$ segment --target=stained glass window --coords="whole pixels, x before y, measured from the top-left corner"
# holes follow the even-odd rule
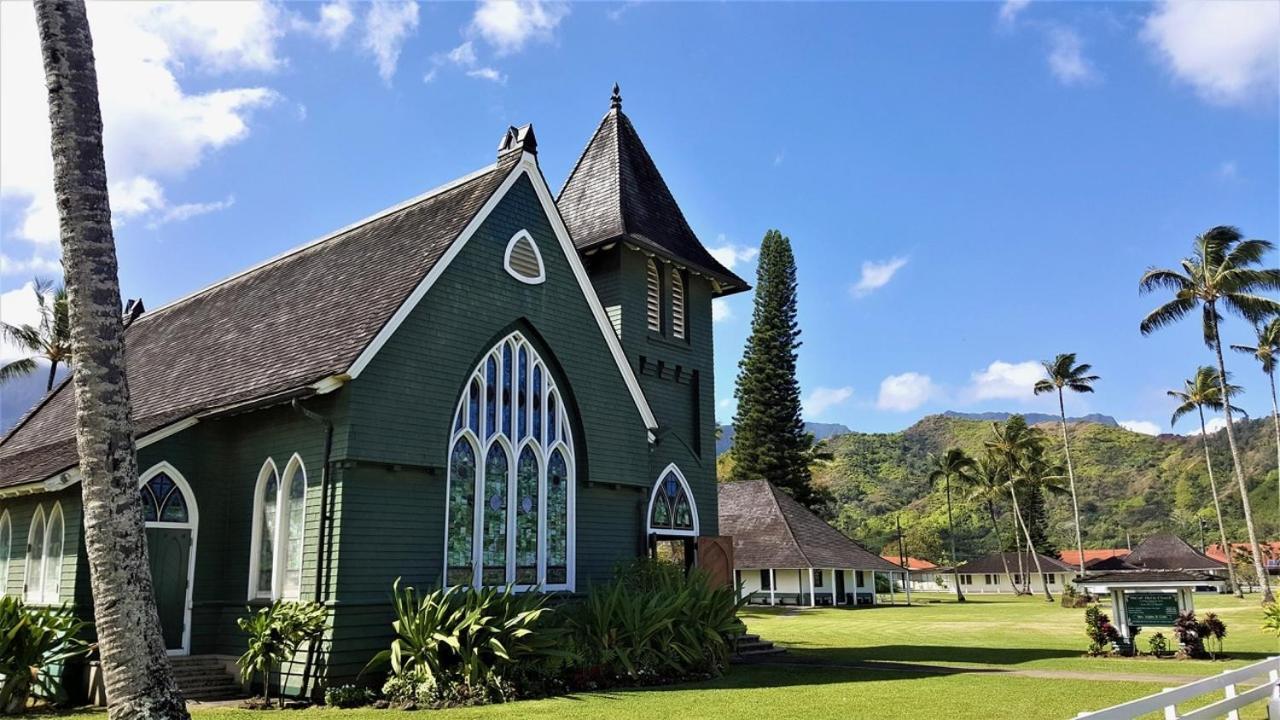
[[[460,438],[454,445],[450,462],[450,492],[448,512],[449,538],[447,551],[448,581],[450,585],[464,585],[473,583],[473,559],[472,555],[476,469],[475,453],[470,442]]]
[[[43,584],[44,578],[43,569],[46,528],[43,507],[38,507],[32,521],[29,532],[28,551],[26,563],[26,602],[31,603],[39,603],[43,601]]]
[[[256,595],[270,597],[274,592],[273,578],[277,521],[277,509],[279,490],[279,481],[274,467],[272,467],[262,489],[261,512],[258,520],[259,526],[259,545],[256,588]]]
[[[483,585],[501,585],[506,583],[507,533],[507,501],[509,478],[509,462],[507,454],[501,444],[495,442],[490,448],[486,458],[484,477]]]
[[[533,346],[519,333],[512,333],[481,360],[459,401],[458,415],[463,421],[455,422],[449,472],[448,537],[446,541],[446,582],[451,585],[464,584],[538,586],[548,589],[565,589],[571,586],[570,557],[574,533],[569,509],[573,490],[570,421],[553,377]],[[484,398],[478,407],[483,419],[479,427],[468,421],[476,397]],[[476,463],[475,447],[484,447],[483,462]],[[481,546],[472,551],[476,537]]]
[[[44,556],[44,581],[43,586],[44,602],[49,603],[55,603],[59,601],[64,535],[64,527],[63,516],[59,505],[55,505],[48,519]]]
[[[288,487],[286,524],[284,528],[286,533],[285,552],[285,566],[282,592],[285,597],[298,597],[300,593],[304,544],[306,477],[301,470],[295,469],[292,475],[287,479]]]
[[[469,395],[469,402],[468,425],[472,432],[479,435],[479,424],[480,414],[479,405],[481,396],[480,389],[480,382],[479,378],[473,378]]]
[[[12,523],[8,511],[0,511],[0,597],[7,593],[7,584],[12,546]]]
[[[669,535],[673,530],[676,534],[691,535],[696,531],[695,512],[687,483],[675,469],[668,469],[655,486],[651,499],[651,507],[649,521],[650,531],[661,535],[665,530]]]
[[[167,473],[159,472],[140,488],[140,494],[145,522],[158,522],[187,523],[189,519],[187,503],[182,491]]]

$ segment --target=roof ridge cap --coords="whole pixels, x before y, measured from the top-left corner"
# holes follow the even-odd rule
[[[418,195],[385,208],[354,222],[289,249],[245,269],[223,278],[148,312],[144,312],[129,327],[148,320],[158,314],[257,271],[261,270],[300,253],[328,242],[375,221],[389,216],[473,181],[497,169],[501,162],[495,162],[489,165],[460,177],[432,188]]]
[[[788,517],[786,513],[783,509],[779,500],[778,493],[783,492],[772,483],[766,479],[760,481],[765,483],[768,489],[785,527],[793,545],[795,546],[800,556],[811,566],[814,564],[805,551],[803,546],[799,541]],[[795,502],[788,494],[788,498]]]

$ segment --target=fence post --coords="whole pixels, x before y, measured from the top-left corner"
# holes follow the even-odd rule
[[[1224,694],[1226,699],[1236,698],[1236,684],[1229,684],[1224,687]],[[1234,708],[1227,713],[1227,720],[1240,720],[1239,712]]]
[[[1268,720],[1280,720],[1280,670],[1274,669],[1269,672],[1269,676],[1272,686],[1272,691],[1267,704],[1268,711],[1267,714]]]
[[[1165,720],[1178,720],[1176,706],[1174,705],[1167,705],[1164,710],[1164,716]],[[1176,688],[1163,688],[1161,692],[1168,692]]]

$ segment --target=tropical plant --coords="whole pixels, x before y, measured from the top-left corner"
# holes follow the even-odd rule
[[[1120,638],[1119,632],[1112,624],[1109,617],[1101,611],[1100,606],[1094,605],[1086,609],[1085,616],[1086,634],[1090,642],[1087,654],[1093,656],[1109,655],[1111,644],[1117,642]]]
[[[243,683],[252,684],[255,676],[261,678],[264,702],[269,705],[271,701],[270,689],[271,673],[291,659],[302,645],[318,639],[324,632],[327,620],[327,611],[320,603],[278,600],[236,621],[238,625],[248,636],[248,649],[237,660]]]
[[[1275,248],[1270,242],[1257,239],[1244,239],[1239,230],[1229,226],[1217,226],[1199,235],[1194,239],[1192,255],[1182,260],[1180,270],[1151,268],[1143,275],[1139,283],[1140,292],[1147,293],[1162,289],[1172,292],[1174,298],[1150,312],[1140,323],[1139,329],[1144,336],[1177,321],[1198,309],[1202,309],[1202,333],[1205,344],[1215,353],[1224,399],[1230,396],[1225,387],[1227,379],[1220,328],[1224,310],[1255,322],[1280,313],[1280,302],[1257,293],[1280,290],[1280,268],[1260,268],[1266,255]],[[1273,602],[1274,598],[1264,569],[1240,453],[1236,441],[1232,408],[1225,402],[1224,409],[1227,435],[1255,568],[1263,589],[1263,603]]]
[[[1280,637],[1280,604],[1275,603],[1271,603],[1264,606],[1263,611],[1264,615],[1263,620],[1262,629],[1277,637]]]
[[[981,458],[976,459],[967,478],[970,484],[969,499],[982,502],[987,508],[1005,575],[1010,581],[1015,594],[1023,594],[1022,589],[1014,582],[1005,551],[1006,547],[1000,527],[996,507],[998,501],[1002,501],[1008,476],[1000,459],[989,449]],[[1014,538],[1017,539],[1017,526],[1015,521]],[[1016,553],[1019,563],[1021,563],[1021,553]]]
[[[102,124],[91,35],[84,0],[37,0],[35,12],[48,97],[54,193],[59,214],[62,257],[67,299],[69,336],[73,350],[76,447],[94,450],[79,453],[84,536],[104,687],[112,720],[142,717],[184,720],[190,716],[173,677],[155,604],[137,483],[138,475],[130,397],[124,364],[123,322],[102,139]]]
[[[490,588],[451,587],[422,594],[412,587],[402,587],[399,578],[393,585],[394,628],[396,635],[389,648],[377,654],[366,667],[366,671],[388,667],[396,677],[412,673],[417,685],[428,684],[435,687],[464,685],[481,695],[498,690],[506,680],[524,677],[540,678],[574,656],[562,647],[564,631],[550,623],[553,612],[547,605],[548,596],[538,592],[516,593],[513,586]]]
[[[1185,381],[1183,390],[1171,390],[1166,393],[1180,402],[1171,418],[1171,426],[1176,424],[1180,418],[1193,411],[1197,412],[1200,422],[1207,474],[1222,548],[1230,548],[1227,539],[1219,495],[1214,475],[1204,411],[1206,407],[1215,412],[1222,411],[1231,399],[1243,391],[1240,387],[1229,382],[1221,382],[1217,370],[1210,366],[1201,366],[1192,378]],[[1233,562],[1227,562],[1230,587],[1242,598],[1243,592],[1237,581]],[[1244,411],[1231,405],[1233,411],[1244,415]]]
[[[955,531],[952,507],[952,497],[951,486],[953,481],[962,484],[970,484],[969,474],[975,463],[961,448],[950,448],[943,455],[930,457],[931,471],[928,478],[931,483],[942,482],[945,488],[947,510],[948,532],[951,554],[950,558],[955,586],[957,602],[966,602],[960,585],[958,571],[959,560],[956,553]]]
[[[761,241],[751,331],[746,343],[735,388],[737,408],[733,422],[735,433],[732,449],[734,480],[767,479],[807,507],[816,508],[822,500],[813,490],[809,465],[812,436],[805,431],[801,413],[800,387],[795,373],[800,332],[797,320],[797,289],[796,266],[789,239],[776,230],[769,230]]]
[[[1093,393],[1092,384],[1101,378],[1095,375],[1089,375],[1091,364],[1076,364],[1076,353],[1065,353],[1057,355],[1053,361],[1042,363],[1047,377],[1038,381],[1034,386],[1034,393],[1038,395],[1052,392],[1056,392],[1059,402],[1062,437],[1071,497],[1077,550],[1079,555],[1079,569],[1082,576],[1085,572],[1080,515],[1065,412],[1064,389],[1080,393]]]
[[[38,368],[37,357],[49,361],[50,365],[46,383],[46,392],[52,390],[59,364],[70,365],[71,359],[70,331],[66,288],[60,285],[54,288],[51,282],[35,278],[33,285],[39,319],[36,325],[25,324],[15,325],[0,321],[0,337],[29,354],[0,366],[0,382],[34,373]]]
[[[1227,629],[1224,622],[1215,613],[1209,612],[1205,614],[1202,626],[1202,636],[1206,641],[1206,645],[1212,646],[1211,655],[1215,656],[1222,653],[1224,639],[1227,634]],[[1210,639],[1213,643],[1209,643]]]
[[[58,703],[63,697],[60,669],[63,662],[89,653],[91,646],[81,637],[90,624],[78,618],[69,607],[30,607],[15,595],[0,596],[0,714],[18,714],[25,711],[32,697]]]
[[[1277,462],[1278,502],[1280,502],[1280,407],[1277,403],[1277,394],[1275,376],[1277,360],[1280,356],[1280,315],[1265,323],[1258,323],[1255,327],[1257,334],[1256,346],[1231,345],[1233,350],[1253,355],[1260,365],[1263,372],[1268,378],[1273,409],[1272,416],[1276,444]]]
[[[1181,612],[1173,625],[1173,633],[1177,637],[1182,653],[1186,656],[1192,658],[1216,657],[1222,651],[1223,641],[1227,633],[1227,627],[1216,614],[1207,612],[1203,620],[1198,619],[1193,611]],[[1213,651],[1208,651],[1206,645],[1210,640]],[[1273,607],[1268,605],[1263,608]]]
[[[349,684],[326,688],[324,695],[325,704],[332,707],[348,709],[370,705],[376,698],[376,694],[367,687]]]
[[[1163,633],[1155,632],[1148,640],[1149,653],[1153,656],[1160,657],[1168,653],[1168,640]]]
[[[1066,491],[1052,481],[1061,476],[1061,469],[1053,465],[1046,457],[1044,434],[1037,429],[1028,427],[1023,416],[1013,415],[1004,423],[992,423],[992,438],[985,442],[985,446],[1003,465],[1006,476],[1006,488],[1009,493],[1017,524],[1021,526],[1029,554],[1041,579],[1046,601],[1053,601],[1034,538],[1019,503],[1019,495],[1035,490],[1046,490],[1057,493]]]

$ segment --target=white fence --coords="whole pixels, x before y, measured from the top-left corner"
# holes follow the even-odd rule
[[[1232,670],[1159,693],[1101,710],[1079,713],[1077,720],[1132,720],[1146,714],[1163,711],[1165,720],[1206,720],[1225,717],[1229,720],[1239,720],[1239,709],[1251,704],[1267,700],[1268,716],[1272,720],[1280,720],[1280,655],[1242,668]],[[1202,707],[1179,714],[1176,705],[1218,691],[1223,691],[1223,698]],[[1241,692],[1237,692],[1237,685],[1256,685]]]

